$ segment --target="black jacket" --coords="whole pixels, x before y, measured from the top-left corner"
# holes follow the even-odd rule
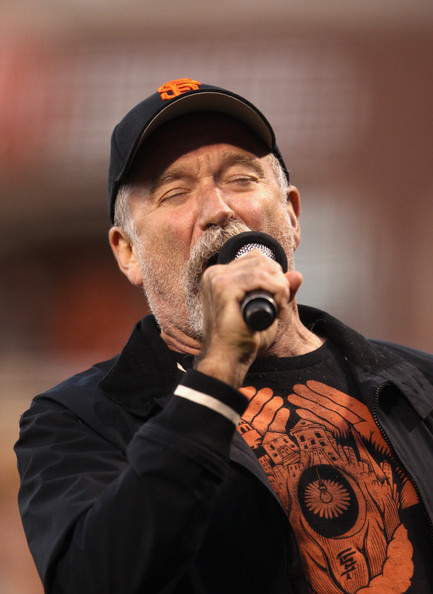
[[[29,545],[47,592],[60,594],[202,593],[243,592],[275,594],[306,591],[295,540],[283,510],[253,452],[247,446],[231,421],[209,408],[171,395],[179,382],[213,396],[241,414],[248,402],[244,396],[229,386],[195,371],[180,372],[173,354],[162,341],[152,316],[139,321],[120,356],[99,364],[35,398],[30,409],[22,416],[20,438],[16,445],[21,483],[19,504]],[[338,346],[344,354],[363,397],[396,456],[413,481],[429,516],[428,522],[433,534],[433,357],[412,349],[368,340],[325,313],[311,308],[299,307],[303,323]]]

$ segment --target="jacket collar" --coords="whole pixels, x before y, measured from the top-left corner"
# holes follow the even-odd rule
[[[128,411],[141,417],[147,417],[155,408],[155,403],[160,403],[174,388],[179,381],[181,374],[177,368],[176,360],[174,352],[170,350],[162,339],[154,316],[148,315],[138,322],[135,326],[128,341],[119,356],[115,359],[112,367],[99,383],[99,387],[111,398],[117,402]]]
[[[330,340],[344,353],[345,357],[360,367],[373,373],[384,368],[387,368],[395,364],[399,359],[392,351],[378,344],[367,339],[362,335],[344,324],[339,320],[327,313],[316,308],[304,306],[299,306],[299,311],[302,322],[309,330]]]
[[[109,371],[100,382],[99,387],[128,411],[141,417],[149,416],[155,407],[162,404],[180,380],[182,373],[177,367],[176,356],[166,345],[161,338],[156,321],[150,314],[136,324],[127,343]],[[423,418],[431,411],[433,399],[433,387],[415,367],[405,362],[397,353],[380,343],[367,339],[332,316],[318,309],[299,305],[300,320],[313,332],[331,340],[342,352],[363,382],[373,382],[375,386],[386,381],[392,381],[403,393],[407,393],[412,403]]]
[[[300,311],[302,321],[310,330],[329,339],[341,350],[349,364],[359,385],[367,405],[372,409],[374,396],[379,386],[392,383],[410,402],[422,419],[426,418],[433,410],[433,385],[429,382],[424,374],[399,354],[399,350],[389,343],[367,339],[332,316],[318,309],[301,306]]]

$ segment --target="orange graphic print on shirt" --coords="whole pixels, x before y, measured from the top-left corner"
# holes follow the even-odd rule
[[[400,473],[399,469],[391,466],[392,457],[389,449],[366,406],[356,399],[323,383],[310,380],[305,384],[297,384],[286,398],[276,395],[268,387],[258,391],[253,387],[242,388],[250,402],[238,428],[244,439],[255,452],[286,512],[296,535],[311,591],[317,594],[363,594],[404,593],[410,587],[414,569],[412,557],[413,550],[398,512],[419,502],[411,483],[403,478],[398,484],[394,480],[395,472]]]

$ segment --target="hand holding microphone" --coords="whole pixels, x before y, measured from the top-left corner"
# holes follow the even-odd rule
[[[287,270],[287,260],[286,255],[281,245],[273,237],[261,232],[244,232],[233,237],[226,242],[221,249],[217,259],[217,264],[226,264],[242,256],[255,249],[261,251],[264,255],[280,264],[285,273]],[[258,331],[266,330],[275,320],[278,314],[278,306],[275,300],[271,294],[265,291],[259,290],[247,294],[241,304],[241,310],[246,324],[252,329]]]
[[[211,264],[203,274],[201,287],[204,316],[204,333],[201,352],[196,362],[196,369],[206,374],[238,388],[242,385],[246,374],[252,363],[259,353],[264,353],[272,346],[276,346],[277,328],[273,323],[279,314],[279,307],[292,300],[303,278],[295,271],[287,272],[287,260],[284,250],[278,242],[268,235],[258,232],[246,232],[237,235],[227,241],[222,247],[218,255],[215,268]],[[279,263],[283,271],[278,271],[271,261]],[[246,323],[239,323],[239,314],[240,310]],[[262,253],[262,257],[249,253],[257,250]],[[284,318],[286,325],[291,316],[289,312]],[[270,259],[268,263],[263,255]],[[267,287],[266,291],[258,287]],[[288,335],[281,333],[280,337]]]

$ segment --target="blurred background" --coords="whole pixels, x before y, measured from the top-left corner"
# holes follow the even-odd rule
[[[144,299],[119,273],[107,245],[106,173],[111,130],[127,110],[166,81],[186,76],[221,86],[247,96],[265,112],[276,130],[279,145],[303,200],[301,220],[303,236],[295,264],[305,277],[298,301],[326,309],[366,335],[402,343],[424,350],[433,351],[433,280],[433,176],[433,75],[432,60],[433,14],[431,0],[366,0],[349,2],[314,0],[221,0],[217,4],[193,0],[136,1],[92,0],[0,0],[0,202],[1,206],[0,291],[1,352],[0,357],[0,591],[5,594],[41,594],[42,590],[25,543],[16,507],[17,475],[12,446],[17,437],[19,415],[27,408],[33,395],[101,359],[111,357],[123,346],[135,321],[147,311]]]

